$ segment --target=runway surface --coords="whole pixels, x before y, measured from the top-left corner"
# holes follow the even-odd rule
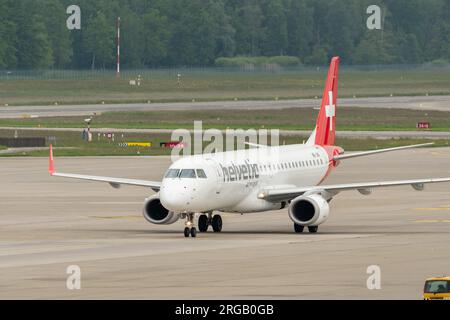
[[[320,226],[318,234],[294,234],[286,210],[246,215],[223,215],[224,227],[222,234],[200,234],[198,238],[183,238],[183,221],[167,226],[158,226],[147,223],[141,215],[142,201],[152,192],[138,187],[127,187],[117,190],[107,184],[52,178],[47,175],[47,158],[0,158],[0,299],[18,298],[69,299],[81,298],[194,299],[230,298],[235,299],[420,299],[425,277],[450,275],[450,184],[428,185],[425,191],[418,192],[409,187],[379,189],[369,196],[364,196],[355,191],[341,193],[332,202],[330,219]],[[450,148],[420,149],[344,161],[326,182],[331,183],[450,176]],[[155,180],[160,179],[170,160],[164,157],[85,158],[56,158],[56,166],[60,171]],[[81,290],[67,290],[66,285],[66,267],[77,264],[81,269]],[[381,290],[368,290],[366,286],[368,265],[378,265],[381,269]]]
[[[199,109],[203,110],[220,109],[270,109],[293,108],[311,108],[320,106],[320,99],[295,99],[297,100],[259,101],[234,101],[200,102],[164,103],[110,104],[84,105],[36,106],[0,106],[0,118],[18,118],[26,116],[71,116],[90,115],[110,111],[140,111],[163,110],[192,110]],[[364,107],[416,109],[417,110],[433,110],[450,111],[450,96],[411,96],[407,97],[380,97],[358,98],[339,98],[339,106]]]

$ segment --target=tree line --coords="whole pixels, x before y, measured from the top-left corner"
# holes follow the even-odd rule
[[[324,65],[332,55],[340,55],[344,64],[417,64],[433,61],[450,61],[450,0],[200,0],[0,0],[0,69],[82,68],[114,68],[116,56],[116,18],[121,16],[121,55],[122,65],[127,68],[185,66],[212,66],[219,57],[252,56],[288,56],[297,57],[301,63],[309,65]],[[368,30],[366,23],[370,14],[366,13],[367,6],[377,4],[382,10],[382,30]],[[75,3],[81,8],[81,30],[68,30],[66,8]]]

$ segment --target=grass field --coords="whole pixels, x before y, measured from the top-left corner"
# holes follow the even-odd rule
[[[309,98],[321,96],[326,75],[326,68],[318,71],[300,70],[293,72],[270,73],[220,72],[193,72],[181,70],[181,83],[177,84],[177,71],[167,72],[150,72],[143,75],[141,86],[130,86],[128,81],[138,76],[129,72],[119,79],[111,75],[82,79],[30,80],[0,80],[0,105],[28,105],[69,104],[108,103],[144,102],[151,101],[158,102],[223,100],[242,99],[253,100],[270,99]],[[342,68],[340,72],[339,97],[405,95],[431,95],[450,94],[450,69],[439,69],[423,70],[419,69],[405,70],[358,71]]]
[[[126,156],[133,155],[137,156],[142,155],[170,155],[171,149],[164,148],[160,146],[160,142],[170,141],[170,134],[160,134],[124,133],[123,138],[121,134],[115,134],[115,140],[114,142],[106,137],[94,135],[92,143],[88,143],[82,140],[82,136],[81,132],[68,132],[64,131],[60,132],[44,131],[19,131],[18,134],[22,137],[30,136],[35,137],[51,137],[52,143],[55,147],[55,155],[60,156]],[[386,140],[366,139],[353,139],[341,138],[336,141],[337,145],[342,146],[346,151],[367,150],[428,142],[432,140],[410,139],[390,139]],[[280,144],[288,144],[301,143],[306,137],[280,136]],[[124,142],[152,142],[152,148],[130,147],[122,147],[120,144]],[[42,150],[40,151],[24,152],[20,152],[14,155],[25,156],[48,156],[48,151]],[[16,130],[0,130],[0,136],[7,137],[13,137]],[[435,146],[450,146],[450,141],[446,140],[435,140]],[[2,156],[15,156],[10,154]],[[209,142],[204,142],[205,147]]]
[[[292,109],[269,110],[235,110],[231,111],[223,110],[161,111],[135,112],[110,112],[99,115],[94,118],[92,124],[92,128],[105,128],[168,129],[184,128],[192,129],[194,120],[202,120],[204,128],[216,128],[220,129],[233,128],[257,128],[296,130],[311,130],[317,116],[317,110],[302,108],[290,108]],[[416,130],[416,122],[423,121],[431,122],[431,131],[450,131],[450,112],[436,111],[427,111],[400,109],[388,109],[339,107],[337,121],[337,130]],[[0,119],[0,126],[21,127],[74,128],[83,128],[85,125],[83,119],[86,117],[53,117],[49,118],[15,119]]]

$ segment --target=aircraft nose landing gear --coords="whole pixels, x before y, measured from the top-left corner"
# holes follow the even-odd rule
[[[197,234],[197,232],[196,228],[194,224],[194,215],[193,213],[189,213],[186,217],[186,221],[185,224],[186,226],[184,230],[184,235],[185,237],[189,237],[189,235],[194,238]]]
[[[214,232],[222,232],[222,220],[221,216],[217,214],[213,216],[212,212],[208,212],[207,214],[203,213],[199,216],[198,220],[198,224],[199,232],[207,232],[209,226],[211,225]],[[181,216],[186,218],[184,233],[184,237],[196,237],[197,233],[197,230],[194,224],[195,214],[193,213],[186,213]]]

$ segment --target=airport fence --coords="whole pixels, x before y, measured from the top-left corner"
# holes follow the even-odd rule
[[[328,66],[308,66],[284,67],[272,64],[261,66],[246,65],[241,67],[181,67],[161,68],[123,69],[120,74],[123,78],[137,78],[139,75],[144,78],[171,77],[176,77],[178,74],[182,75],[219,75],[230,74],[235,75],[264,74],[323,73],[327,72]],[[44,70],[0,70],[0,81],[17,80],[82,80],[91,79],[112,78],[117,76],[116,71],[112,69],[80,70],[57,69],[48,69]],[[450,64],[435,65],[433,64],[423,64],[419,65],[363,65],[341,66],[341,70],[345,72],[389,71],[429,71],[446,69],[450,71]]]

